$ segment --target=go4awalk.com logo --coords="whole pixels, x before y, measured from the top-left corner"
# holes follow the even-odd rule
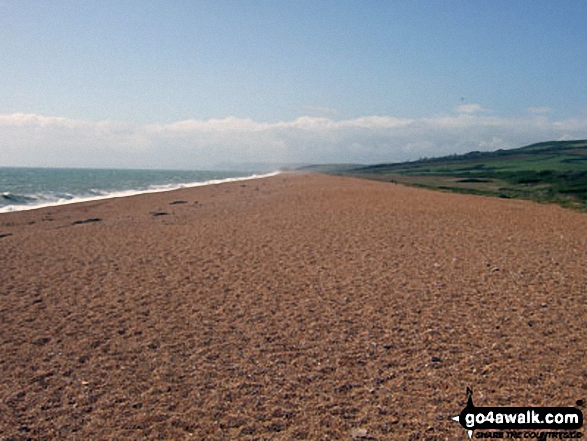
[[[460,414],[451,419],[460,423],[467,431],[469,439],[475,438],[532,439],[544,440],[551,439],[575,439],[582,438],[583,434],[577,430],[583,426],[583,416],[581,410],[573,407],[477,407],[473,404],[471,388],[467,388],[467,404]]]

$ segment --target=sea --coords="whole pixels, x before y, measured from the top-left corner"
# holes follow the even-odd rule
[[[167,191],[175,189],[266,177],[278,174],[280,172],[262,173],[239,171],[170,170],[103,169],[74,168],[24,168],[0,167],[0,213],[24,210],[94,200],[128,196],[137,194]]]

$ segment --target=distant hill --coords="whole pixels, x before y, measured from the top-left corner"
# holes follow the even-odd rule
[[[296,171],[307,171],[320,173],[341,172],[359,169],[366,166],[363,164],[320,164],[318,165],[308,165],[301,167],[297,168]]]
[[[476,151],[461,155],[453,155],[435,158],[426,158],[409,162],[369,165],[330,171],[333,173],[405,184],[428,188],[457,192],[497,196],[505,198],[521,198],[544,202],[553,202],[566,206],[587,210],[587,139],[573,141],[556,141],[544,142],[509,150],[499,150],[491,152],[480,152]]]

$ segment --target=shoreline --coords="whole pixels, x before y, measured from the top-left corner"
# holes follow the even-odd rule
[[[0,217],[0,254],[0,431],[6,438],[59,439],[350,439],[359,435],[380,439],[454,439],[467,436],[461,426],[450,419],[466,405],[466,387],[473,388],[476,406],[572,406],[585,399],[584,364],[587,353],[584,331],[587,246],[587,217],[582,213],[530,202],[444,193],[373,181],[314,174],[286,173],[273,177],[9,213]]]
[[[137,195],[157,193],[171,191],[186,188],[191,188],[210,185],[216,185],[224,183],[244,181],[248,180],[259,179],[275,176],[285,172],[279,171],[275,171],[264,174],[256,174],[240,177],[218,179],[214,179],[206,181],[176,184],[164,184],[165,188],[154,188],[143,190],[132,190],[134,189],[116,191],[103,195],[84,197],[75,197],[71,199],[53,202],[27,205],[7,205],[0,208],[0,214],[14,212],[34,210],[42,208],[53,207],[88,202],[133,196]]]

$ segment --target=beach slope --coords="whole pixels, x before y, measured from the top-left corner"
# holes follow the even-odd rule
[[[0,439],[306,439],[465,439],[465,431],[451,419],[465,406],[465,387],[472,387],[476,406],[570,406],[587,398],[586,361],[587,215],[551,205],[430,191],[379,182],[311,174],[284,174],[275,177],[0,215]]]

